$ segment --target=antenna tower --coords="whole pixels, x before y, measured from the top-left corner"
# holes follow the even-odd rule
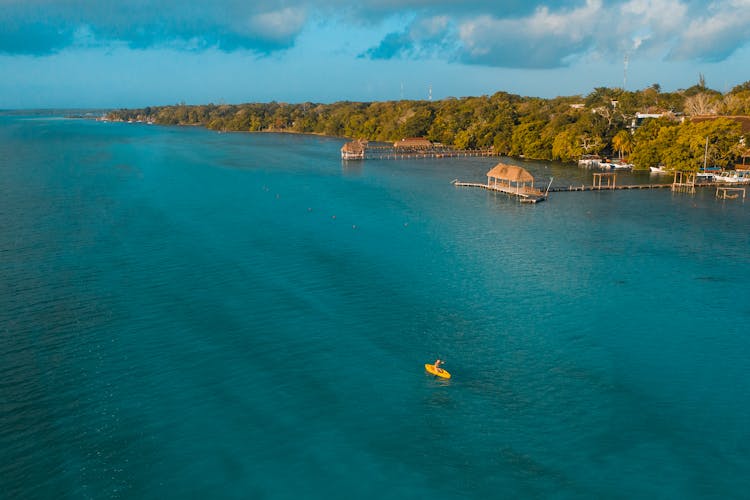
[[[626,90],[627,80],[628,63],[629,61],[627,52],[624,57],[624,65],[623,86],[623,90]]]

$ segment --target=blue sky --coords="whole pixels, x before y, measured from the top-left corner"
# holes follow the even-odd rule
[[[135,107],[183,102],[191,104],[281,101],[285,102],[357,100],[427,99],[431,87],[433,99],[488,94],[501,91],[544,97],[584,94],[599,86],[639,89],[657,82],[667,91],[692,86],[703,73],[709,87],[723,91],[750,79],[750,0],[504,0],[361,0],[354,2],[339,0],[0,0],[0,108],[75,107]]]

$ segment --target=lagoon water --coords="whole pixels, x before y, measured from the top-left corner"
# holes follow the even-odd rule
[[[202,129],[97,122],[19,113],[0,115],[0,497],[7,498],[623,498],[747,498],[750,479],[750,200],[716,200],[709,189],[692,196],[657,190],[553,194],[548,202],[525,206],[505,196],[449,184],[455,178],[480,181],[497,158],[340,162],[338,139],[274,134],[219,134]],[[542,181],[553,175],[555,184],[590,184],[590,171],[556,164],[527,162],[522,164]],[[443,382],[425,374],[423,364],[443,357],[454,378]],[[649,182],[648,176],[626,174],[618,182]]]

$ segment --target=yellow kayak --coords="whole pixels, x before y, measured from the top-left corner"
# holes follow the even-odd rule
[[[441,367],[438,372],[433,364],[425,364],[425,368],[427,372],[436,376],[447,379],[450,379],[451,377],[450,373],[442,368]]]

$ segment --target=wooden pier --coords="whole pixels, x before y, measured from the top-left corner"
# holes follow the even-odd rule
[[[605,186],[601,187],[594,185],[580,185],[558,186],[552,186],[544,190],[550,193],[567,192],[601,191],[624,190],[668,189],[674,186],[671,184],[647,184],[627,185]],[[457,186],[476,187],[493,190],[492,186],[485,185],[487,184],[457,181],[452,182]],[[701,183],[693,185],[697,188],[700,187],[717,187],[717,183]],[[744,193],[744,188],[720,188],[728,191],[737,190],[742,190]]]
[[[677,192],[682,191],[680,185],[676,188],[672,183],[666,184],[606,185],[597,184],[593,185],[548,186],[544,191],[538,188],[519,189],[512,187],[471,182],[463,182],[456,179],[452,183],[459,187],[472,187],[501,192],[518,197],[522,203],[536,203],[547,199],[549,193],[574,192],[584,192],[626,190],[663,189],[670,189]],[[732,199],[741,196],[745,199],[745,188],[732,188],[722,187],[713,181],[704,183],[697,183],[691,186],[692,188],[707,187],[717,187],[716,196],[723,199]]]
[[[518,197],[520,202],[525,203],[537,203],[546,199],[546,194],[537,189],[531,188],[519,188],[502,185],[496,185],[468,182],[462,182],[454,179],[453,184],[459,187],[472,187],[485,189],[490,191],[501,192],[509,195]]]
[[[571,192],[594,191],[623,190],[661,189],[672,188],[672,183],[667,184],[648,184],[626,185],[612,185],[608,186],[590,185],[584,185],[576,186],[572,185],[568,186],[553,186],[549,188],[549,192]]]
[[[383,160],[404,159],[433,159],[463,157],[485,157],[498,156],[493,150],[485,149],[470,150],[440,149],[410,150],[406,151],[391,147],[376,147],[368,146],[365,150],[364,155],[364,159],[379,159]]]
[[[716,197],[722,199],[737,199],[741,196],[743,200],[746,198],[746,188],[742,187],[729,187],[721,186],[717,185],[716,190]]]

